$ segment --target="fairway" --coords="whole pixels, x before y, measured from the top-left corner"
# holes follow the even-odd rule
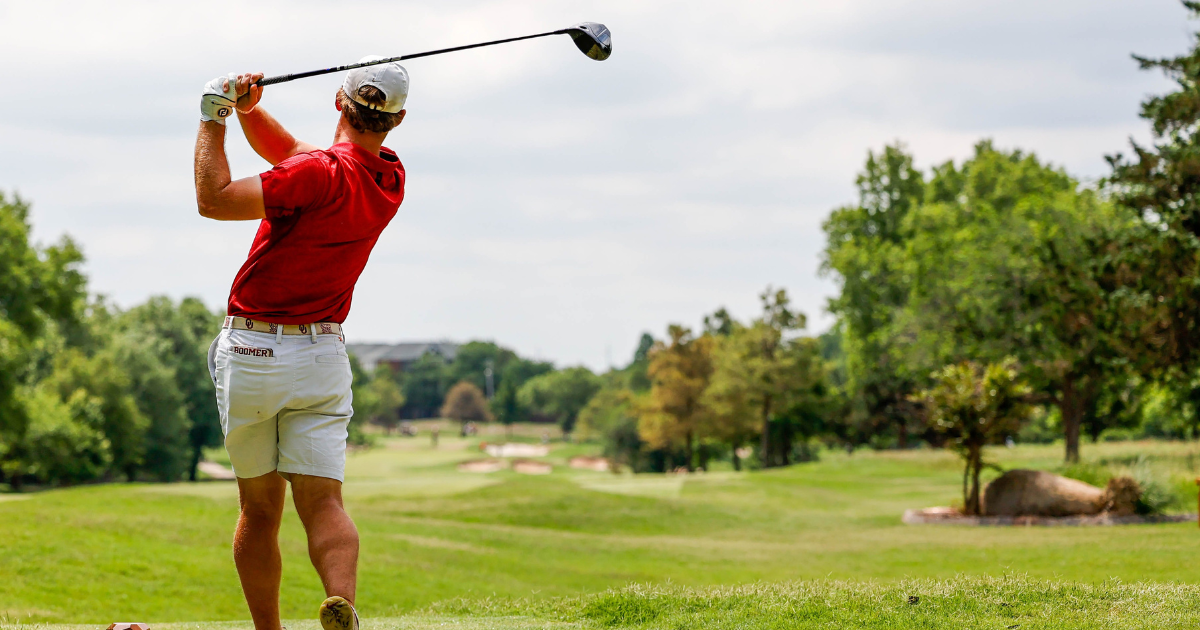
[[[1059,581],[1091,584],[1200,582],[1200,565],[1186,561],[1200,551],[1200,535],[1195,524],[1081,528],[985,528],[901,525],[900,516],[906,508],[949,504],[959,496],[959,460],[941,451],[823,453],[820,461],[767,472],[737,473],[727,470],[689,476],[621,475],[569,469],[565,459],[590,447],[558,444],[545,460],[556,466],[553,475],[526,476],[507,470],[489,474],[458,473],[456,463],[481,456],[475,440],[444,439],[435,451],[424,438],[387,438],[375,449],[350,455],[346,502],[363,535],[359,606],[370,627],[417,628],[432,610],[442,627],[483,628],[536,627],[599,622],[578,612],[596,605],[589,595],[637,583],[701,588],[741,584],[792,584],[791,589],[832,588],[826,580],[853,580],[830,597],[861,587],[891,594],[904,579],[958,579],[973,576],[1029,576],[1036,590]],[[119,619],[177,622],[239,620],[247,617],[231,559],[230,536],[237,511],[236,486],[228,481],[170,485],[116,484],[55,490],[0,500],[0,610],[7,622],[104,624]],[[1194,470],[1200,448],[1188,443],[1116,443],[1087,445],[1084,459],[1120,464],[1137,455],[1181,494],[1175,511],[1187,511],[1195,502]],[[309,619],[324,595],[306,557],[302,528],[290,509],[280,538],[284,559],[283,615],[290,619]],[[1053,468],[1061,458],[1060,447],[1024,446],[994,452],[1001,465]],[[487,614],[509,617],[540,608],[538,620],[450,621],[447,617]],[[510,598],[530,598],[515,610]]]

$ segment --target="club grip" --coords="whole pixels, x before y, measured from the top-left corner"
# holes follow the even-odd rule
[[[278,76],[265,78],[260,80],[254,84],[260,87],[291,81],[295,78],[292,74]]]

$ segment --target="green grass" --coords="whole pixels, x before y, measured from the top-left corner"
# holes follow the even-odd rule
[[[872,629],[987,628],[1063,630],[1195,628],[1200,622],[1200,610],[1195,605],[1200,589],[1194,585],[1128,584],[1115,580],[1083,584],[1006,576],[995,578],[961,578],[949,580],[906,580],[894,582],[845,582],[828,580],[704,588],[635,585],[582,596],[554,598],[493,598],[445,602],[412,615],[364,619],[363,630],[497,630],[634,628],[672,630],[696,628],[710,630],[778,630],[798,628],[853,628]],[[249,622],[155,623],[155,630],[251,630]],[[93,630],[97,626],[25,624],[0,619],[0,628],[7,630]],[[319,630],[316,621],[287,621],[291,630]]]
[[[819,462],[761,473],[718,472],[691,476],[624,476],[566,469],[565,458],[587,447],[559,444],[546,460],[557,465],[553,475],[533,477],[505,471],[489,474],[458,473],[456,463],[481,456],[476,439],[463,441],[443,431],[440,449],[430,450],[428,438],[385,438],[376,449],[351,455],[346,486],[347,505],[362,532],[359,608],[375,627],[560,627],[605,625],[607,606],[663,609],[644,620],[651,627],[772,627],[773,613],[751,623],[722,625],[776,607],[812,616],[813,624],[885,627],[960,627],[930,622],[939,615],[964,627],[1006,627],[979,623],[1014,612],[984,605],[1014,588],[1013,602],[1023,602],[1021,628],[1053,627],[1055,607],[1119,624],[1153,608],[1166,628],[1198,594],[1187,584],[1200,583],[1200,534],[1194,524],[1093,528],[984,528],[901,525],[898,517],[909,508],[948,504],[959,497],[960,469],[956,458],[939,451],[825,453]],[[12,500],[0,495],[0,620],[102,625],[119,618],[172,622],[238,620],[247,617],[230,556],[230,536],[237,512],[235,484],[211,482],[167,485],[122,484],[54,490]],[[1178,493],[1173,510],[1194,509],[1200,445],[1177,443],[1107,443],[1085,446],[1084,457],[1109,467],[1146,466]],[[324,594],[307,560],[302,529],[289,509],[281,534],[284,562],[283,612],[287,618],[308,619]],[[1053,469],[1062,463],[1059,447],[1024,446],[990,453],[1005,467],[1026,466]],[[925,592],[916,608],[899,601],[913,588]],[[237,624],[179,624],[177,628],[235,628]],[[308,630],[304,623],[288,623],[290,630]]]

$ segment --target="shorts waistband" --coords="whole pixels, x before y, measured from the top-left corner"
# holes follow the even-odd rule
[[[223,328],[287,335],[303,335],[307,336],[322,335],[342,335],[342,328],[340,324],[332,322],[319,322],[311,324],[278,324],[258,321],[236,316],[227,316],[224,321]]]

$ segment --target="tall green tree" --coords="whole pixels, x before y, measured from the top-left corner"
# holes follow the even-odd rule
[[[586,406],[581,410],[575,432],[582,440],[599,440],[603,447],[603,453],[616,470],[626,466],[635,473],[643,469],[643,449],[645,445],[638,432],[637,395],[631,389],[610,383],[591,398]]]
[[[493,396],[502,384],[505,368],[512,362],[519,360],[515,352],[489,341],[472,341],[458,347],[455,358],[447,367],[448,382],[457,383],[463,381],[469,381],[486,394],[488,390],[486,372],[490,368],[492,373]]]
[[[1120,316],[1111,299],[1115,245],[1129,217],[1060,170],[1042,163],[1033,154],[998,150],[984,141],[961,167],[948,163],[934,171],[928,200],[909,213],[907,220],[911,235],[906,245],[903,271],[911,283],[906,303],[895,319],[895,329],[906,344],[899,351],[910,373],[929,373],[945,365],[965,361],[998,362],[1009,356],[1018,358],[1047,401],[1057,405],[1062,415],[1067,461],[1078,460],[1080,431],[1087,414],[1119,368],[1122,343]]]
[[[906,244],[912,233],[907,216],[926,199],[925,176],[913,166],[913,159],[900,144],[886,146],[880,154],[869,153],[863,172],[858,176],[859,204],[835,210],[823,226],[828,239],[821,271],[834,277],[840,286],[839,296],[830,300],[829,310],[838,317],[847,377],[846,389],[853,423],[862,426],[861,434],[877,433],[891,429],[901,447],[907,446],[916,413],[908,398],[918,381],[901,358],[906,341],[896,330],[894,319],[907,302],[911,280],[904,269]]]
[[[159,352],[157,356],[137,359],[151,373],[159,372],[158,362],[172,380],[177,394],[153,386],[147,387],[147,395],[163,398],[154,402],[146,402],[164,408],[160,412],[164,425],[155,431],[162,439],[152,436],[149,454],[158,464],[160,476],[173,474],[174,464],[166,465],[168,454],[172,459],[182,450],[187,452],[185,471],[190,480],[195,481],[204,448],[222,445],[222,435],[219,415],[215,401],[215,390],[208,370],[207,352],[212,341],[220,331],[222,315],[210,311],[198,298],[185,298],[177,303],[165,296],[153,296],[145,302],[119,315],[116,321],[125,338],[125,343],[133,348],[153,349]],[[179,436],[175,433],[180,430],[178,412],[165,408],[176,400],[183,415],[182,424],[186,429]]]
[[[400,380],[405,400],[403,411],[405,416],[419,418],[436,416],[441,409],[448,386],[447,382],[448,378],[446,361],[437,353],[427,353],[400,375]]]
[[[554,420],[562,429],[565,435],[572,432],[580,412],[592,397],[602,386],[601,379],[585,367],[580,366],[547,373],[530,379],[523,385],[517,394],[519,404],[534,413]]]
[[[57,393],[59,400],[69,404],[84,404],[96,410],[93,427],[99,431],[106,443],[106,459],[114,473],[123,475],[131,480],[136,478],[144,463],[149,422],[135,396],[133,383],[117,348],[110,345],[89,357],[78,348],[67,348],[56,356],[53,373],[40,384]]]
[[[1127,328],[1133,331],[1127,357],[1142,374],[1178,389],[1193,409],[1200,410],[1200,293],[1200,99],[1200,38],[1193,38],[1193,48],[1184,55],[1159,59],[1134,56],[1142,69],[1161,71],[1177,85],[1174,91],[1148,98],[1142,103],[1141,117],[1150,123],[1153,139],[1149,146],[1133,142],[1131,157],[1118,154],[1108,158],[1113,170],[1109,183],[1116,199],[1136,214],[1136,227],[1121,244],[1117,292]],[[1193,18],[1200,18],[1200,2],[1184,1]]]
[[[19,487],[27,472],[31,455],[28,441],[31,419],[27,402],[30,398],[21,396],[21,388],[31,385],[36,376],[36,349],[48,334],[68,338],[79,336],[83,328],[82,318],[86,300],[86,280],[80,269],[83,257],[72,241],[65,236],[56,246],[40,247],[30,242],[29,205],[20,198],[0,193],[0,480]]]
[[[768,289],[760,297],[764,313],[746,326],[732,321],[726,334],[713,337],[711,380],[701,400],[708,410],[705,417],[706,435],[719,439],[734,448],[736,465],[736,449],[754,436],[759,439],[759,460],[766,468],[790,464],[793,441],[800,434],[810,435],[818,412],[815,406],[825,389],[825,371],[817,340],[792,335],[805,327],[805,315],[792,309],[786,291]]]

